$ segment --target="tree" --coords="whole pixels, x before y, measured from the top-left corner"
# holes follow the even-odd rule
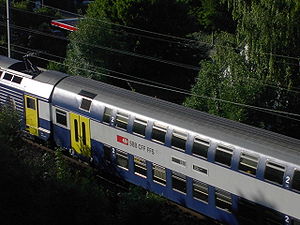
[[[203,65],[199,77],[201,78],[194,87],[193,92],[202,95],[209,92],[209,86],[207,87],[202,83],[204,79],[208,79],[207,84],[212,78],[208,76],[203,78],[203,74],[211,72],[211,67],[215,67],[216,77],[222,80],[214,88],[223,87],[221,91],[223,98],[230,101],[257,106],[274,110],[286,111],[300,114],[300,98],[299,93],[293,89],[300,85],[299,74],[300,37],[300,28],[298,25],[300,14],[300,3],[286,0],[270,1],[263,0],[255,1],[224,0],[232,10],[233,16],[237,23],[237,31],[231,41],[227,42],[225,37],[220,37],[221,42],[217,43],[217,48],[215,48],[215,54],[212,58],[215,65],[211,66]],[[213,112],[218,115],[224,116],[244,122],[299,138],[299,132],[300,126],[299,122],[292,122],[287,118],[274,115],[267,114],[257,111],[243,109],[243,113],[239,115],[231,106],[227,108],[218,102],[214,102],[210,109],[205,108],[205,102],[195,104],[195,98],[193,97],[186,100],[186,105],[193,107],[202,108]],[[232,86],[226,80],[234,76],[240,80],[246,80],[250,88],[235,81],[234,86],[236,97],[224,94],[231,90]],[[218,62],[223,59],[223,66]],[[220,104],[223,106],[221,111],[219,108]],[[241,70],[234,70],[240,67]],[[202,89],[196,88],[200,86]]]
[[[206,57],[206,52],[201,50],[190,43],[180,39],[168,38],[155,34],[162,33],[166,35],[180,36],[182,37],[197,30],[197,24],[193,17],[189,16],[187,5],[173,0],[118,0],[114,1],[108,0],[96,0],[88,6],[87,15],[78,26],[79,30],[70,35],[70,43],[66,62],[72,74],[83,75],[97,79],[103,79],[103,76],[85,71],[79,68],[94,70],[100,67],[163,83],[174,84],[179,84],[183,87],[188,87],[196,74],[194,70],[188,69],[180,64],[192,65],[196,68],[200,58]],[[145,92],[145,87],[139,86],[137,88],[139,92]],[[158,91],[152,91],[147,94],[160,95]],[[152,31],[145,33],[141,29]],[[114,85],[119,83],[115,80],[113,80]],[[103,72],[102,68],[98,71]]]

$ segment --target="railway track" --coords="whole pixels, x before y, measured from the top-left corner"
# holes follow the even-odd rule
[[[125,181],[120,182],[120,180],[113,176],[109,176],[105,174],[100,172],[100,171],[89,164],[88,163],[76,158],[64,154],[62,157],[69,162],[74,166],[81,168],[92,170],[98,184],[110,189],[111,190],[112,188],[119,193],[129,192],[130,190],[130,184]],[[174,206],[184,213],[188,214],[199,219],[199,221],[205,222],[206,225],[219,225],[223,224],[206,217],[206,216],[192,210],[186,208],[167,199],[166,200],[168,205],[173,206]],[[32,149],[39,151],[43,151],[52,154],[56,153],[54,152],[56,151],[42,144],[37,143],[27,138],[23,137],[22,139],[26,144],[30,145]]]

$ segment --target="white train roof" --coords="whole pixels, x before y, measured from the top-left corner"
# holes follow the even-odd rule
[[[62,105],[70,109],[78,109],[79,93],[85,91],[95,94],[92,105],[102,103],[113,106],[118,109],[130,112],[134,115],[141,115],[155,121],[162,122],[174,127],[178,127],[188,131],[208,137],[218,143],[249,150],[299,165],[300,165],[299,152],[300,140],[295,139],[269,131],[257,128],[195,110],[179,105],[133,92],[100,82],[77,76],[72,76],[64,79],[56,86],[53,96],[53,104]]]

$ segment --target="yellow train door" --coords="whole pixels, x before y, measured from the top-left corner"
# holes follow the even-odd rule
[[[38,136],[38,111],[37,102],[37,98],[32,97],[27,95],[24,95],[25,103],[25,115],[26,125],[26,129],[30,134]]]
[[[71,147],[79,154],[89,157],[91,156],[91,148],[90,127],[90,121],[88,118],[72,113],[70,113],[70,122],[71,142]]]

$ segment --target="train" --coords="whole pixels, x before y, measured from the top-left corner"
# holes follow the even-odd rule
[[[285,224],[300,225],[300,140],[250,126],[145,95],[79,76],[72,76],[60,72],[42,69],[32,73],[24,61],[0,56],[0,98],[1,106],[8,105],[14,108],[19,113],[23,126],[24,133],[44,141],[52,140],[56,145],[62,147],[73,155],[89,162],[101,170],[105,170],[133,184],[144,188],[192,210],[227,224]]]

